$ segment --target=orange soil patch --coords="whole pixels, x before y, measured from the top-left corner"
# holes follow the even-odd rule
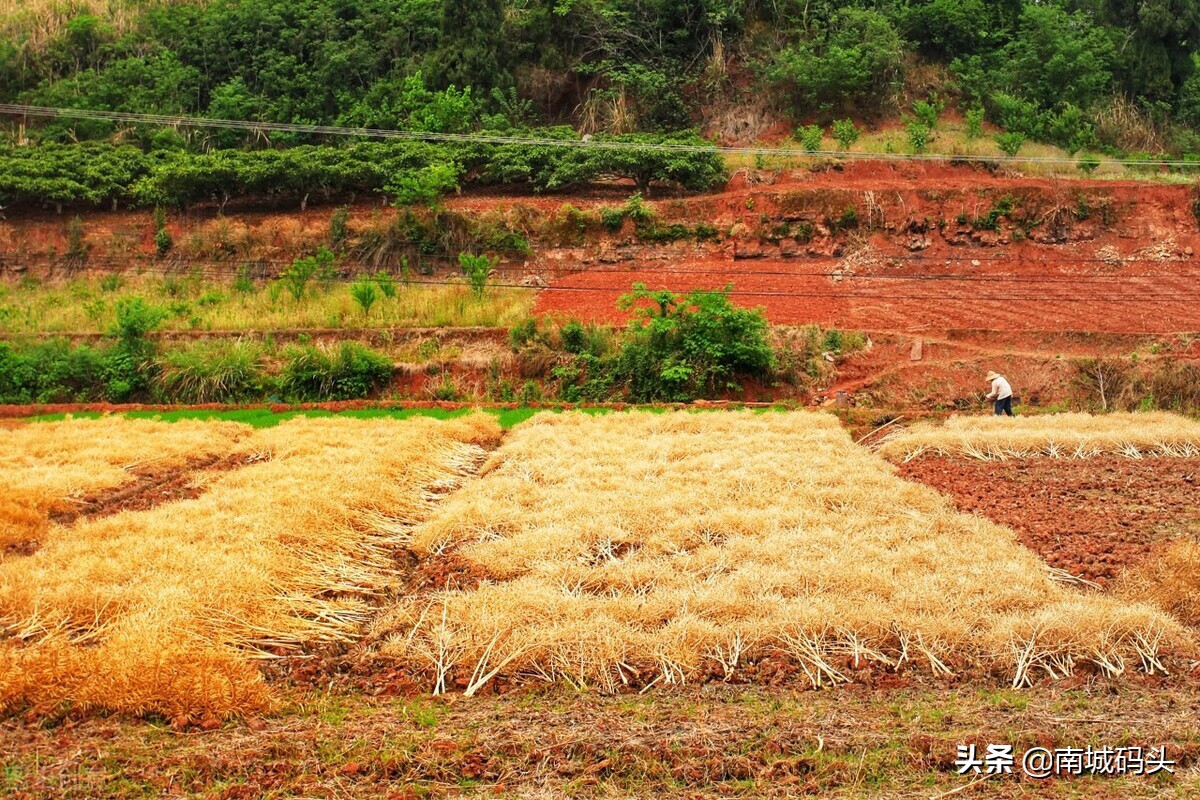
[[[959,510],[978,514],[1015,529],[1022,543],[1042,556],[1050,565],[1087,579],[1107,583],[1126,569],[1144,562],[1160,544],[1200,530],[1200,509],[1194,500],[1200,483],[1200,459],[1147,457],[1138,459],[1102,455],[1094,458],[1068,461],[1046,458],[981,461],[938,457],[920,458],[898,466],[903,477],[924,482],[951,496]]]

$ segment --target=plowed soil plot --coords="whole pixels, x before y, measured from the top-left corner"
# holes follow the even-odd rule
[[[1200,505],[1195,502],[1200,481],[1200,459],[1102,456],[1079,460],[1045,458],[981,461],[935,457],[915,459],[899,467],[902,476],[926,483],[951,496],[959,510],[976,513],[1016,530],[1022,543],[1041,555],[1050,565],[1104,584],[1127,568],[1137,565],[1162,543],[1200,529]]]
[[[818,324],[846,329],[897,330],[960,328],[1021,331],[1071,331],[1167,333],[1200,330],[1200,306],[1190,300],[1200,283],[1200,269],[1189,264],[1131,265],[1125,271],[1098,273],[1093,262],[1047,264],[1043,257],[1012,255],[1012,261],[1000,260],[993,253],[988,261],[973,267],[971,257],[955,256],[953,263],[937,262],[898,268],[882,268],[838,281],[829,276],[842,262],[834,258],[681,260],[665,266],[662,262],[618,268],[606,265],[559,277],[540,293],[536,312],[570,315],[588,321],[622,321],[625,315],[616,308],[617,299],[638,281],[652,288],[685,292],[696,289],[717,289],[731,283],[735,303],[750,307],[763,306],[772,324]],[[921,272],[920,276],[906,277],[905,272]]]

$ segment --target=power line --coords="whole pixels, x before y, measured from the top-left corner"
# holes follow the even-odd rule
[[[500,272],[524,271],[533,274],[575,275],[580,274],[627,274],[634,278],[640,273],[675,275],[709,275],[725,277],[732,281],[744,277],[820,277],[844,280],[926,281],[980,283],[1082,284],[1093,283],[1103,286],[1132,281],[1200,280],[1200,272],[1175,272],[1074,275],[1026,275],[1015,273],[955,274],[938,272],[856,273],[843,270],[811,271],[782,269],[704,268],[660,264],[653,262],[629,262],[632,266],[617,266],[530,264],[523,262],[518,268],[501,262],[496,269]],[[168,274],[171,264],[212,267],[211,272],[237,275],[246,267],[271,266],[284,268],[292,264],[295,259],[243,258],[234,263],[210,259],[182,258],[170,256],[171,262],[158,262],[152,271]],[[959,262],[984,260],[1043,264],[1112,263],[1104,259],[1058,257],[1054,258],[1022,259],[983,256],[979,257],[954,257]],[[86,271],[95,264],[123,267],[130,265],[129,258],[114,256],[89,256],[78,270]],[[6,263],[23,264],[37,263],[53,265],[51,258],[36,260],[20,253],[0,252],[0,267]],[[456,263],[458,252],[429,251],[411,255],[440,262]],[[947,263],[950,258],[897,255],[893,257],[880,255],[880,260],[901,260],[914,262]],[[353,260],[342,264],[365,271],[385,271],[388,265],[367,260]],[[1127,260],[1122,263],[1178,264],[1190,262],[1147,258]],[[844,261],[831,257],[806,257],[795,261]],[[136,262],[137,269],[146,270],[146,262]]]
[[[959,296],[948,294],[898,294],[883,292],[809,291],[739,289],[735,287],[728,294],[733,297],[839,300],[867,300],[890,301],[902,300],[965,303],[1019,302],[1064,303],[1131,303],[1151,305],[1166,304],[1194,304],[1194,299],[1176,293],[1168,294],[1139,293],[1135,295],[1107,295],[1088,293],[1069,295],[1040,293],[1010,294],[973,293],[969,296]],[[543,286],[497,281],[489,281],[487,288],[573,292],[609,295],[628,293],[629,289],[613,287],[577,285],[559,283]],[[470,285],[461,280],[443,280],[420,278],[405,282],[409,286],[450,286],[466,288]],[[694,291],[719,292],[720,288],[686,287],[673,288],[655,285],[650,289],[684,295]],[[360,276],[337,275],[324,278],[313,278],[312,283],[348,283],[361,280]],[[227,277],[232,273],[222,270],[206,270],[202,268],[195,271],[201,274]]]
[[[566,139],[481,133],[442,133],[371,128],[203,118],[177,115],[164,115],[14,104],[0,104],[0,115],[25,117],[82,119],[168,126],[296,133],[309,135],[506,145],[510,144],[570,148],[621,150],[650,150],[671,152],[799,157],[807,159],[820,158],[872,161],[930,162],[953,161],[977,163],[1078,164],[1077,159],[1059,156],[1024,156],[915,153],[871,153],[783,148],[626,142],[597,138]],[[1182,160],[1108,159],[1109,163],[1131,166],[1200,168],[1200,163]]]
[[[1096,276],[1096,281],[1071,278],[1052,279],[1041,276],[974,276],[917,274],[913,275],[840,275],[834,272],[793,272],[783,271],[733,272],[722,270],[655,269],[648,267],[633,269],[600,269],[595,266],[560,271],[558,276],[627,275],[631,283],[653,282],[657,279],[694,275],[720,277],[715,283],[735,285],[732,295],[834,297],[870,297],[876,299],[955,300],[954,295],[898,295],[890,293],[841,293],[833,287],[830,291],[802,293],[797,291],[736,289],[738,278],[759,276],[838,278],[840,283],[886,279],[919,283],[974,283],[1009,284],[1058,284],[1085,289],[1074,293],[1072,302],[1094,299],[1139,302],[1150,300],[1181,300],[1182,289],[1159,293],[1141,291],[1134,297],[1107,295],[1096,290],[1124,288],[1115,280],[1131,277],[1154,284],[1175,275],[1117,276]],[[240,265],[227,264],[220,261],[180,260],[175,263],[186,267],[187,272],[175,271],[172,264],[138,265],[138,272],[165,277],[193,274],[219,278],[239,277],[247,266],[290,265],[290,260],[252,260]],[[575,289],[611,293],[622,289],[599,287],[566,287],[558,282],[545,285],[491,283],[525,289]],[[1066,295],[1037,294],[986,295],[991,299],[1024,300],[1067,300]],[[323,278],[331,282],[350,282],[372,277],[372,265],[360,264],[361,271]],[[80,266],[64,265],[66,273],[89,272],[94,261],[125,266],[127,261],[110,257],[100,257]],[[502,275],[519,271],[500,266],[496,271]],[[436,283],[424,278],[413,278],[414,283]],[[261,279],[278,276],[252,275],[246,277]],[[1200,273],[1192,273],[1187,279],[1200,279]],[[1130,283],[1128,289],[1139,289],[1141,284]],[[374,265],[374,272],[385,271]],[[697,287],[672,291],[689,291]],[[0,265],[5,263],[0,253]]]

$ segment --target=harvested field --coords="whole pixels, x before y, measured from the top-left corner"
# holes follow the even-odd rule
[[[900,465],[900,475],[926,484],[949,496],[960,511],[977,514],[1015,530],[1021,543],[1036,552],[1052,566],[1107,586],[1125,570],[1156,560],[1154,556],[1173,540],[1200,534],[1200,506],[1195,499],[1200,488],[1200,458],[1144,457],[1136,460],[1122,456],[1102,455],[1071,463],[1049,458],[981,460],[975,458],[928,456],[911,460]]]
[[[292,652],[310,642],[347,640],[358,630],[368,610],[368,598],[390,580],[391,541],[428,515],[438,494],[450,490],[477,465],[500,434],[495,418],[478,415],[451,421],[299,419],[257,432],[237,445],[245,454],[241,468],[211,476],[205,493],[195,498],[50,528],[38,552],[0,562],[0,710],[23,706],[101,708],[133,713],[158,712],[178,720],[210,719],[265,710],[273,699],[253,661],[255,656]],[[30,426],[5,436],[31,431],[28,447],[35,449],[47,432],[109,431],[119,452],[123,433],[139,440],[148,426],[124,422],[116,427],[70,422]],[[251,428],[229,424],[178,423],[160,426],[187,441],[187,431],[211,431],[210,440],[227,448]],[[227,427],[232,434],[222,443],[216,433]],[[72,464],[68,451],[59,462]]]
[[[213,424],[191,421],[174,424],[116,417],[87,420],[76,420],[0,429],[0,551],[22,545],[45,535],[51,515],[76,511],[90,495],[117,488],[136,480],[139,471],[178,469],[195,460],[230,453],[251,430],[244,426],[228,423]]]
[[[1077,413],[1019,417],[1012,419],[988,416],[952,417],[943,424],[921,423],[885,437],[879,448],[880,454],[892,460],[909,460],[926,455],[965,456],[983,460],[1044,456],[1062,458],[1084,458],[1102,455],[1117,455],[1132,458],[1155,456],[1195,458],[1200,455],[1200,422],[1169,413],[1115,413],[1097,416]]]
[[[425,558],[450,557],[469,566],[443,589],[403,598],[373,626],[378,651],[422,675],[435,694],[457,687],[470,696],[492,681],[548,681],[607,690],[710,678],[765,680],[793,672],[815,687],[838,683],[869,667],[892,671],[908,664],[936,674],[983,668],[1002,681],[1024,686],[1036,677],[1095,671],[1112,675],[1137,667],[1159,673],[1158,652],[1184,646],[1188,635],[1174,619],[1146,605],[1079,592],[1052,581],[1050,569],[1017,543],[1011,530],[957,511],[939,493],[896,477],[895,469],[852,442],[833,417],[811,413],[635,414],[596,418],[573,414],[541,415],[516,429],[483,469],[483,477],[449,498],[435,516],[412,531],[411,547]]]

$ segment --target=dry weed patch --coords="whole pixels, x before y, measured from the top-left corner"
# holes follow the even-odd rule
[[[451,552],[491,576],[482,583],[404,599],[377,620],[372,634],[380,650],[426,675],[435,693],[459,686],[471,695],[491,679],[559,681],[604,689],[748,674],[766,657],[782,658],[816,687],[844,681],[857,667],[914,665],[940,674],[981,665],[1022,686],[1038,675],[1062,676],[1084,666],[1112,675],[1134,667],[1160,673],[1159,649],[1188,639],[1179,623],[1152,607],[1083,593],[1054,581],[1047,566],[1016,542],[1011,530],[954,510],[946,499],[927,487],[899,479],[890,465],[853,443],[833,417],[814,413],[746,414],[540,415],[514,430],[484,468],[484,476],[449,498],[434,517],[413,529],[411,547],[432,559]]]
[[[1013,419],[988,416],[952,417],[943,424],[920,423],[884,438],[879,453],[889,459],[906,461],[925,455],[966,456],[985,460],[1042,456],[1066,458],[1083,458],[1106,454],[1138,458],[1145,456],[1195,457],[1200,454],[1200,423],[1182,416],[1163,412],[1147,413],[1115,413],[1096,416],[1078,413],[1018,417]]]
[[[70,510],[80,498],[90,493],[116,488],[133,479],[132,470],[153,467],[163,468],[182,467],[191,460],[230,452],[253,429],[237,423],[187,421],[171,423],[113,417],[32,424],[0,432],[0,549],[42,536],[48,527],[50,514]]]
[[[258,432],[246,444],[251,464],[213,478],[206,493],[197,498],[91,520],[52,532],[39,552],[0,563],[0,709],[21,705],[64,703],[138,713],[157,712],[176,718],[219,717],[262,709],[271,699],[252,658],[294,649],[308,642],[349,639],[360,627],[371,595],[387,582],[392,565],[388,542],[428,515],[439,493],[454,488],[485,456],[485,447],[499,439],[499,426],[491,415],[476,415],[450,421],[298,419]]]

